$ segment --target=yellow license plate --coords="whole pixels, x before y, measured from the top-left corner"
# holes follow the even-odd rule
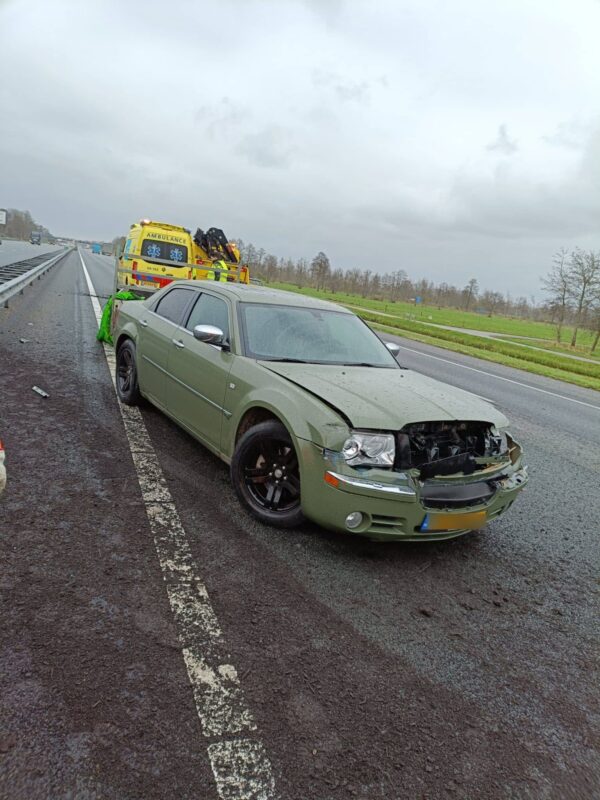
[[[477,511],[458,514],[442,513],[428,514],[421,526],[421,532],[436,532],[462,530],[473,530],[483,528],[487,521],[487,515],[485,511]]]

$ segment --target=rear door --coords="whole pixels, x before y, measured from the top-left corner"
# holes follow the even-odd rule
[[[190,260],[190,248],[191,240],[189,236],[171,233],[161,234],[149,229],[142,239],[140,253],[142,261],[141,270],[151,276],[151,281],[162,288],[167,285],[173,279],[185,279],[192,276],[188,264]],[[160,261],[168,261],[170,264],[156,263],[156,259]]]
[[[139,382],[142,393],[158,406],[165,408],[166,402],[168,358],[171,352],[179,346],[176,342],[182,337],[176,337],[178,329],[195,297],[193,288],[175,287],[160,296],[152,306],[142,314],[138,322],[139,334],[137,346],[137,362]]]
[[[234,357],[227,347],[223,348],[196,340],[192,332],[194,327],[201,324],[214,325],[224,331],[226,343],[230,344],[231,318],[231,308],[224,298],[206,291],[196,291],[194,304],[188,311],[183,328],[179,333],[180,346],[170,351],[168,367],[169,377],[167,392],[167,411],[182,423],[213,450],[219,452],[224,409],[224,402],[229,374]]]

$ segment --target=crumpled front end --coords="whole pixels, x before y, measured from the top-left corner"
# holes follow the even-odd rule
[[[395,455],[391,468],[350,466],[344,449],[325,449],[309,442],[302,443],[302,481],[303,511],[310,518],[324,527],[367,537],[376,540],[402,540],[413,541],[450,539],[480,528],[503,514],[512,504],[528,480],[521,447],[507,432],[498,430],[489,422],[438,422],[410,424],[395,434]]]

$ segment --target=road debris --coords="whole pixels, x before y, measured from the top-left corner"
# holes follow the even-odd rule
[[[39,387],[38,386],[34,386],[33,385],[32,390],[44,398],[48,398],[49,394]]]

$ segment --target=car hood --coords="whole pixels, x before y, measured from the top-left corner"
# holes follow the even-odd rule
[[[460,420],[490,422],[501,428],[508,424],[507,418],[490,403],[475,395],[409,370],[362,367],[350,367],[314,364],[281,363],[261,361],[261,365],[314,395],[333,408],[349,421],[353,428],[399,430],[406,424],[415,422]]]

